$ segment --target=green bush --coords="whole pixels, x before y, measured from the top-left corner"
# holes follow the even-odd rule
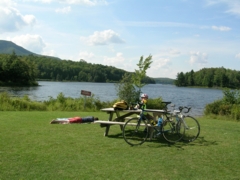
[[[231,113],[231,117],[235,120],[240,120],[240,105],[239,104],[237,105],[233,105]]]
[[[149,99],[147,103],[147,108],[150,109],[163,109],[164,108],[164,104],[160,103],[162,102],[162,98],[157,98],[155,99]]]
[[[224,89],[223,92],[224,95],[222,99],[215,101],[212,103],[206,105],[205,107],[204,114],[206,115],[210,115],[225,116],[229,119],[238,120],[240,120],[240,91],[238,90],[236,90]]]

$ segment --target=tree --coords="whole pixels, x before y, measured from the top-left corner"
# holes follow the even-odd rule
[[[123,99],[124,100],[128,103],[131,104],[129,103],[134,103],[136,99],[136,91],[132,81],[132,75],[129,73],[125,73],[122,78],[120,82],[116,84],[115,85],[115,86],[119,99]]]
[[[183,72],[181,72],[177,74],[177,77],[175,81],[175,85],[178,86],[185,86],[185,76]]]
[[[8,55],[2,59],[0,71],[4,78],[1,78],[0,80],[5,83],[10,83],[18,85],[33,85],[37,84],[36,79],[35,81],[36,75],[37,73],[35,64],[31,62],[29,62],[24,58],[17,56],[14,51],[11,55]]]
[[[147,69],[149,69],[152,62],[152,55],[150,55],[145,59],[145,61],[143,56],[141,56],[138,64],[136,65],[140,68],[137,70],[135,70],[135,72],[132,76],[133,83],[137,89],[137,97],[139,97],[141,92],[141,88],[145,86],[147,84],[143,83],[144,78],[146,78],[146,73]]]
[[[147,69],[149,69],[152,62],[152,56],[150,55],[144,60],[143,56],[141,56],[138,64],[136,65],[140,68],[137,70],[135,70],[135,72],[131,74],[127,74],[127,73],[124,74],[120,83],[115,84],[118,97],[121,99],[125,100],[128,103],[134,103],[139,100],[140,95],[141,91],[141,88],[146,85],[143,81],[146,77],[146,73]]]
[[[187,84],[190,86],[194,86],[194,72],[192,69],[190,73],[186,73],[189,75],[185,78],[187,79]]]

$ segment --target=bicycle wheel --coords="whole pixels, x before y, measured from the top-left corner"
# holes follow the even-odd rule
[[[138,118],[130,118],[125,124],[123,128],[123,137],[125,141],[129,144],[133,146],[134,145],[141,145],[147,138],[148,134],[148,130],[147,125],[144,121],[140,120],[140,122]]]
[[[183,119],[183,123],[185,127],[185,133],[183,137],[183,140],[187,142],[191,142],[195,140],[199,136],[200,132],[200,126],[197,120],[194,118],[190,116],[185,116]]]
[[[183,137],[185,130],[184,126],[181,120],[180,119],[177,123],[173,121],[167,120],[165,120],[164,125],[162,128],[163,137],[166,138],[164,139],[171,143],[174,143],[181,140]]]

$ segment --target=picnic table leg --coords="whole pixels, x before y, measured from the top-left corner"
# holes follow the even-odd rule
[[[116,110],[116,113],[117,117],[120,117],[120,114],[118,110]],[[123,125],[120,125],[121,132],[123,129]]]
[[[148,127],[149,133],[149,140],[151,141],[153,137],[154,129],[153,127]]]
[[[104,136],[108,136],[108,133],[110,129],[110,125],[106,125],[106,127],[105,131]],[[109,119],[109,121],[112,121],[113,113],[114,112],[110,112]]]

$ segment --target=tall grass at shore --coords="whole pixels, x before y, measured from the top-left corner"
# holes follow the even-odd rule
[[[26,95],[22,97],[11,97],[8,93],[4,92],[5,93],[0,93],[0,111],[99,111],[101,108],[106,107],[111,107],[113,103],[114,102],[103,102],[99,100],[100,99],[94,97],[94,95],[91,96],[86,98],[84,97],[74,98],[76,99],[69,97],[65,97],[63,93],[59,93],[56,99],[55,99],[51,97],[47,100],[42,102],[32,100]]]
[[[47,100],[42,102],[32,100],[26,95],[22,97],[11,97],[8,93],[4,92],[5,93],[0,93],[0,111],[91,111],[91,112],[95,111],[99,111],[100,109],[105,108],[112,107],[115,102],[121,100],[105,101],[100,101],[97,97],[96,99],[94,94],[88,97],[81,97],[77,98],[65,97],[64,93],[59,93],[56,99],[55,99],[51,97]],[[162,108],[161,103],[162,99],[161,98],[158,98],[154,99],[149,99],[148,106],[148,108]]]
[[[185,143],[181,142],[174,144],[169,144],[163,140],[159,141],[147,141],[143,145],[134,147],[129,146],[123,139],[119,126],[111,126],[108,137],[103,136],[105,128],[100,128],[99,124],[70,124],[66,125],[58,124],[48,124],[53,119],[59,117],[87,116],[91,115],[104,120],[108,120],[108,114],[101,112],[78,112],[56,111],[2,111],[0,118],[0,180],[11,179],[96,179],[184,179],[182,180],[209,179],[213,180],[226,179],[238,179],[240,175],[239,169],[240,165],[240,158],[239,154],[240,144],[240,125],[238,122],[209,119],[203,117],[198,119],[201,126],[201,132],[199,138],[195,141],[191,143]]]

